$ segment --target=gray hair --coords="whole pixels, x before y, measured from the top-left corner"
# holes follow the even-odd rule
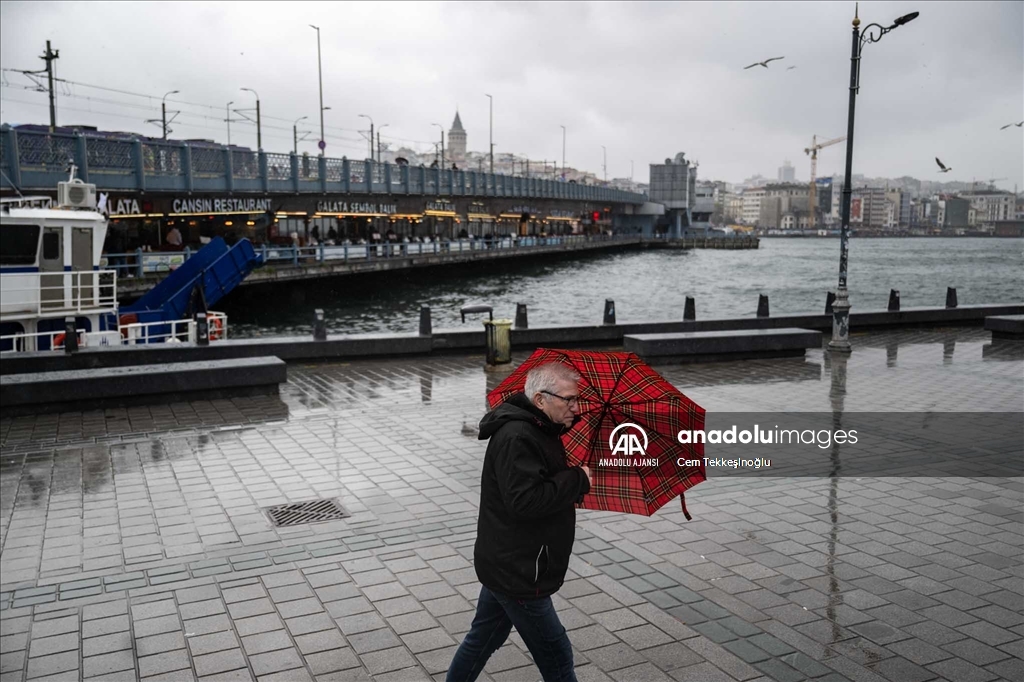
[[[546,391],[553,392],[558,382],[563,381],[577,382],[580,378],[579,374],[568,366],[557,361],[553,361],[536,367],[528,372],[525,384],[524,391],[527,397],[532,400],[535,395]]]

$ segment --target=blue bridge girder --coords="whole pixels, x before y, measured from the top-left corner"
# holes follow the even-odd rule
[[[460,196],[553,199],[640,205],[648,200],[646,195],[612,188],[471,171],[406,166],[362,160],[258,151],[210,143],[167,141],[152,138],[84,133],[23,131],[5,124],[0,129],[0,189],[53,190],[59,182],[67,179],[70,163],[77,165],[77,177],[103,191],[131,191],[159,193],[231,193],[341,194],[456,197]]]

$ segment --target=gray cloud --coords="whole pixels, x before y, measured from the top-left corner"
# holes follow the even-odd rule
[[[438,132],[430,123],[450,124],[457,105],[468,132],[470,149],[487,150],[487,91],[495,96],[495,150],[550,160],[561,159],[562,125],[567,126],[568,163],[600,173],[603,144],[608,148],[609,176],[626,176],[634,159],[637,179],[646,179],[648,165],[683,150],[701,162],[701,176],[736,181],[756,173],[772,176],[785,158],[792,160],[801,179],[809,174],[803,150],[813,134],[827,137],[845,135],[852,3],[61,3],[5,2],[0,6],[0,62],[4,68],[37,68],[46,38],[61,50],[58,75],[74,81],[153,95],[149,100],[75,86],[59,103],[60,121],[156,134],[157,128],[142,121],[159,115],[159,97],[168,90],[182,90],[171,100],[208,104],[210,108],[183,106],[174,136],[225,139],[224,105],[251,106],[247,86],[259,91],[265,116],[264,148],[283,151],[291,147],[291,121],[304,115],[318,132],[315,32],[306,25],[321,25],[329,155],[365,156],[361,112],[388,126],[383,139],[426,150]],[[886,24],[907,11],[921,11],[920,18],[865,49],[857,114],[854,172],[872,176],[935,178],[934,155],[955,168],[944,180],[1007,177],[1001,186],[1024,185],[1024,139],[1020,127],[1000,132],[999,126],[1024,118],[1024,2],[869,2],[860,4],[862,21]],[[0,94],[4,122],[46,122],[45,95],[5,86]],[[842,172],[844,150],[839,145],[820,154],[819,173]],[[234,124],[232,141],[255,146],[253,125]],[[742,69],[746,64],[779,54],[787,57],[768,68]],[[26,84],[22,76],[6,73],[6,83]],[[315,133],[302,148],[314,152]]]

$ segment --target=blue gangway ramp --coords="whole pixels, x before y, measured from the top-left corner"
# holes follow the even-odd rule
[[[163,313],[159,315],[146,315],[147,321],[164,320],[170,321],[184,318],[188,312],[189,301],[196,284],[201,284],[207,306],[214,305],[235,287],[262,262],[262,256],[256,253],[249,239],[242,239],[229,248],[221,237],[216,237],[146,294],[133,304],[121,308],[121,313]]]

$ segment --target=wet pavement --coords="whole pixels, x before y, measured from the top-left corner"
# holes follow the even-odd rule
[[[279,396],[0,419],[0,680],[108,679],[439,680],[470,621],[479,586],[471,565],[483,444],[475,438],[486,395],[507,373],[483,371],[483,356],[293,365]],[[554,601],[573,642],[580,680],[824,680],[903,681],[1024,679],[1024,483],[1023,478],[729,478],[705,481],[687,495],[690,523],[673,502],[650,518],[581,510],[570,574]],[[1020,412],[1024,403],[1024,343],[994,342],[981,330],[887,332],[854,336],[855,353],[846,361],[816,350],[801,358],[655,368],[708,411],[925,412]],[[338,499],[348,518],[275,528],[266,508],[317,499]],[[522,641],[515,633],[486,667],[486,678],[500,681],[539,680]]]

